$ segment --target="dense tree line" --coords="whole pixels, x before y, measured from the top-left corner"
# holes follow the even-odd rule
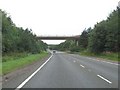
[[[35,53],[39,53],[41,51],[46,49],[47,48],[47,44],[37,39],[36,35],[32,33],[32,30],[30,29],[25,29],[25,30],[21,27],[16,27],[16,25],[14,24],[9,16],[7,16],[7,13],[1,10],[0,11],[2,14],[2,51],[3,55],[7,53],[16,52],[20,52]]]
[[[107,19],[100,22],[96,24],[95,24],[93,29],[91,28],[85,29],[80,36],[79,42],[79,46],[76,46],[75,42],[73,43],[69,40],[67,40],[63,43],[59,44],[61,45],[56,46],[65,50],[67,49],[68,50],[79,51],[86,50],[90,52],[96,53],[109,52],[118,52],[119,49],[118,49],[120,45],[120,42],[118,40],[120,34],[120,30],[119,30],[120,28],[117,26],[120,26],[120,25],[118,25],[120,21],[120,8],[118,8],[112,12],[108,17]],[[71,46],[71,42],[72,44],[74,46]]]
[[[118,41],[118,36],[119,34],[117,33],[120,33],[120,31],[118,27],[118,14],[120,14],[118,11],[119,8],[116,9],[118,10],[115,10],[111,13],[107,19],[108,20],[104,20],[96,24],[90,34],[88,44],[88,49],[92,52],[98,53],[105,52],[118,52],[118,46],[120,46],[120,43]]]

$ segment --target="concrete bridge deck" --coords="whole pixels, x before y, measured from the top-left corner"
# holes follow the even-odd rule
[[[68,39],[77,40],[80,38],[80,35],[76,35],[78,36],[39,36],[36,38],[43,40],[64,40]]]

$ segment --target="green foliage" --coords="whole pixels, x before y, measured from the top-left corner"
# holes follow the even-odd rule
[[[66,40],[65,42],[61,43],[60,44],[55,46],[54,49],[64,51],[72,50],[70,49],[76,46],[75,43],[75,41],[71,40]]]
[[[25,52],[23,53],[24,52],[20,53],[15,53],[17,52],[13,53],[8,53],[8,54],[3,56],[2,58],[2,62],[5,62],[17,59],[27,57],[29,55],[31,55]]]
[[[74,52],[79,52],[80,51],[80,47],[76,46],[73,47],[69,49],[71,50],[69,51]]]
[[[88,47],[91,52],[99,53],[104,51],[104,46],[106,45],[104,45],[106,41],[105,36],[106,38],[106,30],[104,24],[105,26],[105,22],[103,21],[101,22],[95,26],[95,27],[90,34],[89,41],[89,46]]]
[[[15,70],[23,67],[36,61],[41,60],[43,60],[41,59],[45,57],[49,54],[46,52],[42,52],[39,54],[40,53],[36,54],[30,54],[26,56],[26,53],[24,58],[22,53],[22,57],[16,58],[12,58],[10,61],[9,58],[11,58],[11,56],[8,56],[6,60],[8,62],[3,62],[2,65],[2,67],[0,67],[0,70],[2,70],[2,73],[3,75]],[[13,56],[12,57],[17,57],[15,56],[17,55]]]
[[[3,55],[8,53],[15,52],[21,52],[34,53],[38,53],[44,50],[46,50],[47,46],[48,45],[43,42],[39,40],[38,41],[36,35],[33,34],[31,28],[30,30],[28,29],[23,30],[25,29],[18,27],[15,26],[15,25],[12,21],[10,17],[8,17],[6,13],[0,10],[2,13],[2,49]]]
[[[100,53],[105,51],[106,52],[118,52],[118,47],[120,44],[118,41],[118,36],[120,32],[118,28],[118,10],[119,9],[115,10],[111,13],[107,19],[108,20],[104,20],[99,23],[97,23],[91,33],[90,33],[88,48],[91,52],[96,53]]]
[[[86,49],[88,45],[88,38],[91,31],[91,28],[86,29],[88,30],[85,29],[80,36],[79,43],[80,48]]]
[[[118,34],[119,36],[118,32],[120,32],[118,28],[118,10],[114,11],[112,11],[114,12],[110,14],[107,20],[106,25],[107,34],[106,35],[106,44],[105,42],[106,51],[112,51],[117,52],[118,50]],[[119,43],[119,45],[120,45],[120,44]]]
[[[119,29],[120,25],[119,26],[120,18],[120,8],[116,7],[118,8],[112,12],[107,19],[108,20],[104,20],[96,24],[93,29],[89,28],[87,30],[85,29],[80,36],[79,42],[79,46],[76,45],[74,40],[67,40],[64,42],[58,45],[59,50],[66,50],[66,51],[68,50],[74,52],[78,51],[82,51],[87,50],[87,52],[93,53],[95,54],[99,54],[105,52],[119,52],[120,41],[118,41],[118,38],[120,38],[120,27]]]

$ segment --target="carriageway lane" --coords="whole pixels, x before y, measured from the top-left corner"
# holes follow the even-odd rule
[[[77,55],[62,53],[55,53],[48,63],[34,76],[22,87],[25,88],[117,88],[118,86],[118,67],[117,65],[113,65],[106,63],[100,62],[96,60],[89,59],[86,57],[79,56]]]

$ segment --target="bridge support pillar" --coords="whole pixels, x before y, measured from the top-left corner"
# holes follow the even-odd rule
[[[78,40],[75,40],[75,45],[78,46]]]

